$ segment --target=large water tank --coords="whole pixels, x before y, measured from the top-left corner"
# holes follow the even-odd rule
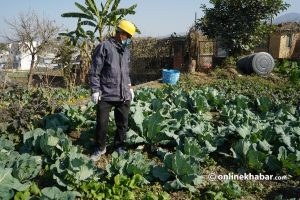
[[[238,69],[242,71],[243,73],[250,74],[254,72],[259,75],[264,75],[268,74],[273,70],[275,63],[273,57],[268,53],[264,52],[261,52],[253,54],[240,58],[238,61],[237,64]]]

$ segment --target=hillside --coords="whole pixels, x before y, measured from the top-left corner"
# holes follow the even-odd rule
[[[283,15],[282,15],[276,18],[275,19],[273,22],[275,24],[279,24],[289,22],[295,22],[300,23],[300,13],[288,13]]]

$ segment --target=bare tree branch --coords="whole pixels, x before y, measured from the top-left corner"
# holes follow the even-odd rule
[[[5,34],[6,40],[10,43],[17,43],[20,49],[22,49],[30,54],[31,58],[31,62],[29,75],[28,80],[28,87],[30,87],[32,83],[32,79],[34,71],[35,66],[35,62],[36,56],[42,53],[52,45],[53,45],[55,38],[59,32],[59,27],[55,25],[55,22],[44,18],[39,18],[34,11],[29,10],[26,14],[20,13],[18,17],[10,21],[5,20],[5,21],[12,31],[12,34]]]

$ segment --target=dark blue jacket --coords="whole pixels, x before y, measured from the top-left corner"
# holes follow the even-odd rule
[[[131,84],[129,74],[129,70],[130,52],[128,48],[124,47],[118,42],[111,38],[111,39],[104,41],[97,46],[93,54],[92,58],[92,62],[90,72],[90,86],[93,93],[100,92],[101,96],[101,100],[106,101],[120,101],[131,100],[131,96],[129,84]]]

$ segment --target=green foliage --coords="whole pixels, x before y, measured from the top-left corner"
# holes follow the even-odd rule
[[[113,179],[113,183],[108,183],[104,182],[100,183],[93,180],[87,183],[84,183],[80,185],[79,189],[83,195],[84,199],[97,199],[101,200],[108,199],[125,199],[132,200],[136,198],[134,190],[141,186],[142,186],[143,181],[143,177],[139,174],[135,174],[132,178],[128,178],[127,176],[121,174],[117,174]]]
[[[10,200],[12,199],[14,195],[14,191],[12,189],[5,187],[0,187],[0,198],[3,200]]]
[[[296,174],[298,173],[297,166],[299,167],[299,160],[295,158],[299,148],[298,141],[299,141],[298,134],[298,127],[299,122],[296,122],[298,115],[295,111],[295,107],[291,106],[286,107],[281,104],[276,106],[271,104],[272,102],[268,99],[261,100],[260,108],[257,111],[256,108],[238,111],[234,109],[226,109],[222,112],[226,113],[227,122],[229,126],[225,128],[219,128],[219,133],[227,135],[231,138],[230,146],[231,146],[232,157],[239,163],[241,167],[258,171],[275,171],[280,172],[280,168],[285,168]],[[232,132],[237,133],[239,137],[232,135]],[[238,140],[232,140],[234,138],[243,138]],[[260,115],[254,114],[254,112],[259,112]]]
[[[150,91],[146,88],[143,93],[137,92],[137,100],[133,103],[132,114],[129,119],[129,123],[133,130],[130,130],[127,136],[127,141],[130,143],[147,143],[154,147],[161,145],[175,146],[179,144],[180,137],[178,132],[181,130],[188,130],[195,129],[200,121],[204,121],[210,119],[210,116],[207,112],[211,109],[218,109],[224,102],[223,95],[211,88],[207,88],[203,90],[196,90],[188,93],[184,91],[173,88],[165,88],[163,91],[155,90]],[[151,99],[149,104],[147,99]]]
[[[285,99],[272,97],[274,86],[253,77],[247,77],[239,81],[224,81],[211,87],[194,88],[186,91],[176,87],[168,87],[161,89],[140,89],[136,91],[136,99],[132,103],[129,123],[130,129],[127,140],[132,146],[140,145],[137,151],[132,149],[121,155],[114,153],[110,156],[102,157],[109,160],[105,171],[100,170],[87,156],[82,154],[79,146],[74,146],[66,134],[61,128],[66,126],[66,131],[70,130],[70,124],[78,123],[77,129],[92,132],[92,128],[86,122],[95,118],[94,105],[77,106],[69,105],[68,109],[61,107],[57,113],[49,112],[43,120],[43,127],[52,128],[47,130],[37,129],[24,133],[23,146],[17,145],[10,140],[4,135],[0,138],[0,172],[0,199],[38,199],[72,199],[76,198],[89,199],[131,199],[135,198],[148,199],[169,199],[169,195],[161,190],[190,190],[188,191],[179,191],[178,194],[189,194],[193,196],[200,194],[197,190],[207,183],[202,178],[202,172],[206,172],[208,165],[210,170],[217,163],[225,167],[234,165],[234,172],[246,172],[289,176],[296,177],[300,175],[300,128],[299,106],[294,102],[290,103]],[[59,105],[64,105],[64,101],[72,102],[85,96],[89,95],[89,91],[78,88],[68,91],[58,90],[29,93],[24,92],[22,99],[24,103],[30,105],[31,94],[43,99],[48,93],[55,107],[60,99]],[[205,193],[201,193],[203,199],[237,199],[242,198],[243,192],[240,186],[234,182],[219,183],[215,186],[209,186],[204,189]],[[18,96],[10,90],[3,97],[9,106],[9,99]],[[149,149],[149,143],[153,148]],[[144,145],[144,149],[139,148]],[[147,186],[143,187],[146,182]]]
[[[18,152],[14,151],[15,149],[13,142],[10,141],[1,137],[0,140],[0,166],[4,168],[13,168],[11,167],[15,164],[14,163],[18,158],[20,154]]]
[[[40,156],[32,156],[28,154],[21,154],[14,164],[13,169],[12,175],[17,178],[22,183],[29,181],[34,178],[38,175],[41,169],[42,165],[42,160]]]
[[[118,8],[119,6],[120,0],[106,0],[103,6],[102,1],[100,9],[97,5],[95,0],[85,0],[85,5],[82,5],[76,2],[75,1],[75,5],[81,12],[74,12],[66,13],[62,14],[62,17],[69,17],[78,19],[77,27],[75,31],[72,31],[68,33],[62,34],[61,35],[67,36],[76,44],[78,39],[82,38],[83,39],[87,38],[94,43],[95,37],[95,33],[98,32],[98,38],[97,36],[98,41],[103,41],[103,34],[106,28],[109,34],[111,34],[111,29],[114,29],[119,21],[127,15],[130,14],[135,14],[135,9],[137,6],[136,4],[131,6],[128,8]],[[93,30],[86,30],[82,26],[88,26]]]
[[[35,130],[27,132],[24,135],[24,148],[28,151],[33,150],[36,152],[41,152],[48,158],[55,160],[59,157],[64,153],[73,152],[79,152],[79,151],[78,147],[73,146],[72,143],[65,133],[60,129],[57,129],[57,131],[51,130],[53,129],[48,129],[45,131],[41,129],[35,129]]]
[[[182,147],[184,155],[185,154],[191,156],[191,157],[199,162],[204,162],[209,154],[210,153],[216,151],[217,148],[211,145],[209,141],[210,140],[209,138],[205,139],[205,137],[203,138],[198,138],[197,137],[198,141],[191,137],[186,137],[185,136],[184,141],[179,147]],[[201,143],[203,144],[199,144],[199,140]]]
[[[8,51],[8,45],[4,43],[0,43],[0,51]]]
[[[290,81],[294,84],[300,84],[300,60],[296,61],[283,60],[276,63],[275,69],[274,71],[284,76],[288,77]]]
[[[228,56],[230,57],[226,57],[224,61],[222,63],[222,67],[227,68],[231,68],[229,67],[236,68],[237,64],[238,58],[233,56]]]
[[[2,138],[0,138],[0,172],[1,170],[0,177],[0,199],[11,199],[14,194],[14,199],[27,199],[32,195],[30,194],[38,195],[38,189],[35,183],[30,184],[30,181],[38,175],[41,169],[42,161],[40,156],[32,156],[28,154],[20,154],[14,150],[14,146],[12,142]]]
[[[152,192],[147,192],[145,196],[144,195],[143,200],[169,200],[171,199],[169,194],[165,192],[163,192],[158,195],[156,195]]]
[[[262,111],[260,112],[265,113],[271,111],[272,107],[273,107],[272,102],[268,97],[261,97],[256,100],[257,102],[259,111]]]
[[[195,192],[197,190],[193,187],[198,185],[202,182],[202,178],[200,175],[200,169],[199,162],[198,162],[190,156],[183,154],[181,151],[177,150],[176,153],[172,154],[166,154],[164,158],[164,164],[166,168],[170,170],[172,175],[175,179],[176,180],[171,180],[167,182],[164,186],[166,189],[174,189],[178,190],[179,189],[186,188],[190,190],[191,192]]]
[[[144,183],[148,183],[152,178],[151,171],[154,165],[154,161],[151,161],[145,158],[143,154],[139,152],[129,153],[128,152],[124,154],[119,156],[115,151],[112,155],[112,159],[111,163],[106,166],[106,168],[108,172],[109,177],[110,177],[116,174],[123,174],[125,175],[132,176],[135,174],[139,174],[143,176]]]
[[[152,143],[156,143],[162,140],[163,138],[164,140],[163,135],[159,134],[162,129],[161,123],[163,120],[163,118],[161,114],[159,113],[153,113],[153,114],[148,117],[148,118],[143,121],[143,128],[144,126],[143,136],[145,137],[146,141],[151,141]],[[162,137],[157,137],[157,136],[161,136]]]
[[[242,197],[243,192],[239,184],[233,181],[225,181],[224,183],[219,186],[220,185],[210,185],[204,195],[204,198],[207,199],[219,200],[234,199],[240,199],[241,195]]]
[[[70,119],[63,113],[55,113],[51,115],[49,115],[47,116],[42,119],[43,121],[43,128],[46,129],[54,129],[52,130],[62,129],[63,131],[67,131],[70,127]]]
[[[229,0],[210,0],[209,2],[214,6],[208,7],[202,4],[202,8],[205,15],[200,19],[197,22],[196,26],[205,34],[211,38],[215,38],[220,42],[222,47],[229,51],[230,55],[240,54],[244,51],[249,52],[256,46],[261,43],[264,38],[272,31],[272,27],[267,22],[281,11],[285,10],[289,5],[280,0]]]
[[[5,196],[2,196],[6,198],[9,196],[6,196],[8,190],[9,195],[10,194],[14,194],[14,190],[21,191],[22,191],[26,190],[29,186],[30,185],[29,183],[25,183],[23,184],[19,182],[19,180],[13,177],[12,174],[13,169],[11,168],[4,168],[0,167],[0,191],[6,191],[0,194]]]
[[[215,88],[220,91],[223,91],[226,95],[226,99],[230,99],[237,94],[241,94],[248,97],[253,98],[258,98],[262,96],[265,96],[269,98],[274,102],[280,101],[280,102],[288,104],[298,105],[300,101],[300,97],[299,93],[294,91],[299,91],[300,87],[294,84],[290,84],[288,80],[284,79],[283,77],[279,78],[274,77],[274,80],[271,76],[268,80],[268,78],[260,78],[256,76],[247,76],[241,77],[235,80],[222,80],[224,79],[216,75],[215,81],[209,84],[209,86]]]
[[[206,112],[210,110],[211,109],[209,105],[207,100],[202,92],[198,90],[194,90],[196,91],[191,91],[190,94],[189,98],[189,102],[191,106],[195,111],[196,112]]]
[[[48,100],[50,100],[46,96],[46,94],[40,91],[36,90],[29,91],[29,90],[23,88],[19,88],[19,90],[7,89],[3,95],[3,100],[6,101],[6,99],[14,99],[14,101],[8,101],[7,106],[1,110],[3,114],[0,118],[0,122],[5,121],[2,125],[1,132],[7,134],[6,137],[17,143],[21,142],[20,141],[20,134],[25,131],[32,130],[35,126],[37,121],[47,114],[52,110],[52,107]],[[12,133],[10,132],[17,133],[12,135],[7,133]]]
[[[41,191],[42,194],[40,198],[42,200],[60,200],[62,199],[75,200],[77,196],[78,197],[82,196],[80,194],[80,193],[73,191],[66,191],[62,192],[61,190],[54,186],[55,187],[51,187],[43,188]]]
[[[63,69],[63,75],[67,88],[71,88],[74,86],[75,86],[76,81],[76,77],[74,77],[74,75],[76,72],[76,65],[73,65],[72,62],[73,57],[75,52],[76,52],[75,46],[72,45],[70,39],[68,38],[64,38],[58,47],[57,52],[53,61],[57,63],[59,66],[59,67]]]
[[[94,111],[95,105],[94,106],[93,102],[90,101],[84,106],[74,106],[66,105],[68,104],[63,105],[63,110],[65,114],[69,119],[70,129],[73,130],[80,127],[87,127],[95,124],[95,117],[96,119],[95,113],[95,109]],[[67,121],[68,120],[64,119],[64,122],[67,123]]]
[[[31,187],[30,185],[29,191],[32,195],[39,196],[41,195],[41,191],[37,184],[34,182],[32,182]]]
[[[81,100],[90,95],[88,91],[80,87],[73,88],[72,90],[67,90],[60,88],[36,88],[29,90],[23,87],[17,87],[15,88],[8,88],[1,93],[0,106],[0,134],[11,141],[18,144],[22,142],[22,133],[34,129],[38,127],[43,128],[53,128],[55,129],[59,127],[65,129],[67,124],[66,119],[61,116],[55,116],[60,114],[55,114],[51,117],[50,115],[61,110],[61,106],[64,102],[62,101]],[[90,117],[94,117],[89,112]],[[52,121],[53,117],[57,119]],[[61,123],[57,121],[62,120]],[[44,116],[46,120],[43,120]]]
[[[82,154],[78,153],[72,152],[62,159],[58,159],[55,163],[50,166],[50,170],[52,170],[53,176],[53,177],[57,182],[60,186],[66,187],[70,190],[76,188],[78,184],[79,184],[85,181],[93,180],[97,180],[99,179],[100,171],[95,168],[95,166],[92,161],[86,156]],[[96,175],[95,172],[99,172]]]
[[[14,200],[24,200],[29,199],[31,195],[28,189],[22,192],[17,192],[15,196],[14,195]]]
[[[271,98],[264,96],[257,97],[255,96],[251,97],[238,94],[234,94],[228,95],[227,100],[224,94],[213,88],[204,88],[187,93],[173,88],[167,88],[161,93],[156,90],[151,91],[147,90],[147,94],[137,95],[137,103],[133,113],[132,126],[136,131],[131,130],[129,136],[130,143],[147,143],[151,141],[156,145],[171,144],[176,145],[178,158],[187,159],[191,162],[198,163],[205,162],[210,154],[214,152],[218,152],[231,157],[239,166],[243,170],[265,171],[280,172],[281,168],[289,169],[291,174],[297,174],[299,162],[296,158],[295,150],[300,147],[296,143],[300,140],[295,134],[298,130],[298,120],[299,113],[296,112],[296,107],[286,104],[282,104],[278,99],[274,102]],[[164,157],[170,153],[163,153],[159,150],[162,156],[166,166],[158,166],[153,168],[153,176],[164,182],[169,181],[174,176],[171,172],[175,173],[177,179],[170,186],[174,188],[183,188],[193,184],[190,182],[184,183],[180,178],[173,166],[166,164],[172,159]],[[210,111],[217,111],[219,114],[215,124],[211,126],[211,118],[204,113]],[[146,103],[152,98],[150,105]],[[281,156],[285,151],[286,156]],[[163,98],[164,101],[155,98]],[[145,128],[147,121],[149,126]],[[189,162],[187,166],[193,166]],[[152,132],[153,134],[144,135]],[[142,116],[140,119],[136,116]]]
[[[94,172],[99,172],[95,167],[93,163],[89,158],[84,155],[80,153],[78,146],[73,146],[71,142],[65,134],[59,129],[55,131],[51,129],[44,131],[41,129],[37,129],[35,130],[24,134],[25,150],[33,150],[36,152],[41,152],[45,154],[45,158],[47,162],[53,163],[50,167],[50,169],[53,174],[53,179],[56,180],[59,185],[66,187],[69,189],[76,187],[76,185],[83,181],[86,181],[90,179],[98,180],[97,173],[95,176]]]
[[[14,197],[14,200],[26,200],[30,198],[32,196],[41,196],[41,191],[38,187],[36,183],[33,182],[28,189],[25,189],[27,190],[17,192]]]
[[[5,137],[0,137],[0,148],[1,152],[6,152],[11,151],[15,149],[14,143],[13,142],[9,140],[4,138]]]

